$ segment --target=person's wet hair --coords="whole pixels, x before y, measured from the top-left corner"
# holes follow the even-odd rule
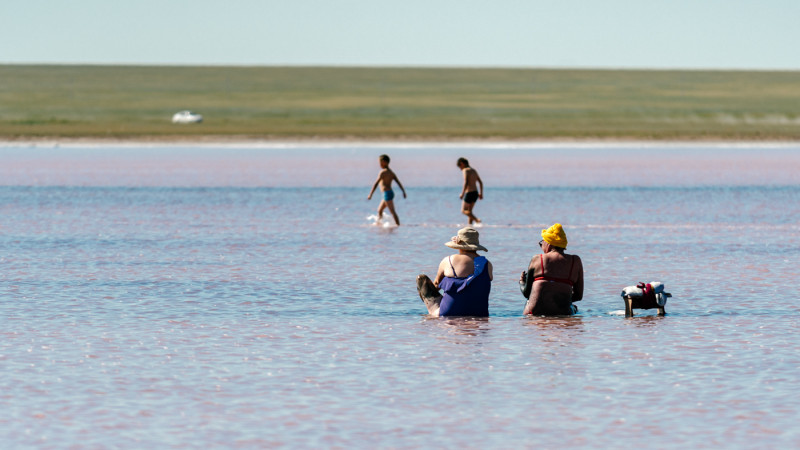
[[[379,156],[379,160],[384,162],[388,164],[389,162],[390,164],[390,158],[388,155],[384,154],[383,154]]]
[[[457,160],[457,165],[459,165],[463,163],[466,166],[464,167],[469,167],[469,163],[467,159],[462,157]]]

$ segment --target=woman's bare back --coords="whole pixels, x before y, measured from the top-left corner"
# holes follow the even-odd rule
[[[583,289],[583,274],[582,263],[578,255],[567,255],[557,252],[547,252],[549,253],[534,256],[531,261],[527,276],[533,278],[528,304],[525,309],[525,314],[543,315],[564,314],[571,314],[571,302],[582,299]],[[544,269],[541,267],[544,262]]]
[[[459,278],[467,277],[473,274],[474,270],[474,259],[470,256],[459,254],[455,254],[444,258],[440,264],[440,267],[444,273],[444,276],[451,277],[461,277]]]

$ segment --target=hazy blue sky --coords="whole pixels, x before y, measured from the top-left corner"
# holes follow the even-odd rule
[[[707,68],[800,69],[800,0],[482,0],[285,0],[281,1],[233,0],[5,0],[3,4],[0,31],[0,63],[78,63],[300,65],[586,67]]]

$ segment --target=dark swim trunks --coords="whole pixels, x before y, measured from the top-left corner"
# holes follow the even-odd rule
[[[478,191],[470,191],[465,194],[464,198],[464,202],[468,204],[474,204],[477,200],[479,196],[479,195]]]
[[[383,191],[383,199],[386,201],[392,201],[394,197],[394,193],[393,190],[385,190],[387,191]]]

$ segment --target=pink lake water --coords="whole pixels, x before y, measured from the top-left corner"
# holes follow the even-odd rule
[[[788,144],[631,144],[460,144],[119,146],[0,146],[0,362],[2,369],[0,440],[4,447],[135,447],[532,447],[783,448],[800,446],[799,309],[793,289],[800,253],[800,146]],[[479,230],[495,272],[488,319],[428,318],[413,285],[417,273],[432,273],[449,250],[442,245],[465,223],[459,212],[460,174],[454,163],[459,156],[467,157],[486,183],[486,196],[474,209],[485,223]],[[578,315],[567,318],[524,317],[516,279],[538,249],[539,231],[557,221],[565,225],[571,252],[583,257],[587,288]],[[377,156],[386,152],[409,195],[395,200],[403,225],[399,228],[370,225],[378,200],[365,200],[378,171]],[[647,310],[625,319],[620,292],[626,285],[658,280],[673,294],[663,318]]]

